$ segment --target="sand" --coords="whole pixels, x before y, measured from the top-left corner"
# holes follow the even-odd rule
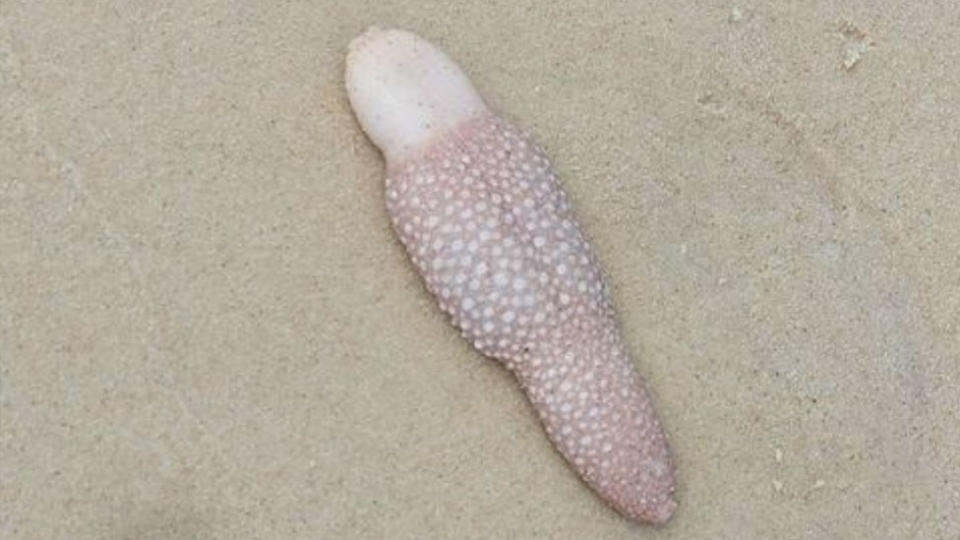
[[[837,538],[960,539],[960,36],[960,4],[953,2],[588,2],[194,2],[78,3],[0,2],[0,538]],[[678,462],[680,509],[663,529],[633,525],[606,507],[579,482],[551,447],[512,376],[476,353],[445,323],[390,230],[382,196],[382,161],[353,120],[342,86],[343,57],[349,39],[373,23],[412,29],[444,47],[465,67],[491,104],[532,131],[549,151],[608,274],[627,343],[653,389]]]

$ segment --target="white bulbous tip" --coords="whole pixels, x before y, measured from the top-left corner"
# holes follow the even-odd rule
[[[350,43],[346,61],[345,81],[350,103],[363,130],[383,154],[389,166],[399,164],[424,152],[434,142],[464,122],[489,110],[460,67],[441,50],[415,34],[401,30],[372,27]]]

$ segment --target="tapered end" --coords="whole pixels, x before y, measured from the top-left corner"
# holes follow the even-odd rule
[[[642,522],[647,522],[658,525],[663,525],[671,518],[677,508],[678,504],[671,493],[666,499],[654,506],[647,508],[634,519],[638,519]]]
[[[372,27],[349,43],[345,79],[349,100],[362,128],[383,154],[389,165],[398,163],[418,155],[446,133],[467,120],[487,111],[485,104],[462,70],[441,50],[414,34],[400,30]]]

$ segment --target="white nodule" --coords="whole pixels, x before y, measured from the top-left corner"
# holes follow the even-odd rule
[[[471,118],[488,110],[483,101],[459,66],[442,51],[417,35],[401,30],[388,30],[372,27],[350,43],[346,63],[346,87],[351,105],[364,131],[384,155],[389,165],[417,155],[445,133]]]

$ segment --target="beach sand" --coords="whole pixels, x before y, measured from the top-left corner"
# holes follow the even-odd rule
[[[0,535],[4,538],[783,538],[960,539],[960,49],[960,4],[953,2],[589,2],[196,2],[124,3],[3,2],[0,6]],[[679,510],[665,528],[631,524],[595,498],[554,451],[512,375],[472,350],[444,320],[389,228],[382,186],[382,160],[355,123],[342,84],[347,42],[371,24],[409,28],[444,48],[461,64],[493,106],[531,131],[548,150],[608,276],[626,342],[653,391],[677,460]]]

